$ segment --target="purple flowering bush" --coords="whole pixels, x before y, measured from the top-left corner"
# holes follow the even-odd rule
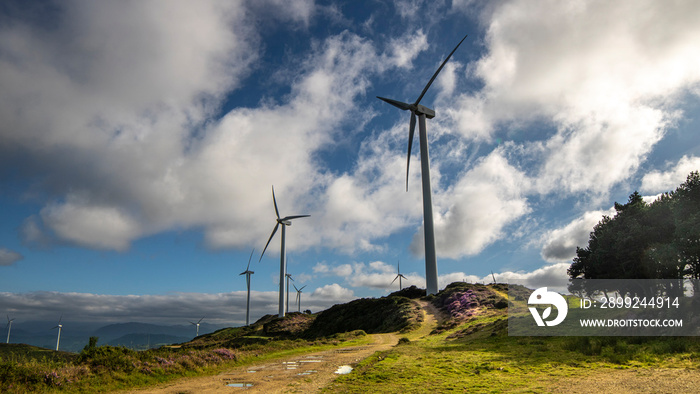
[[[455,292],[448,297],[444,305],[448,312],[452,317],[461,319],[471,317],[480,304],[475,294],[470,289],[465,292]]]

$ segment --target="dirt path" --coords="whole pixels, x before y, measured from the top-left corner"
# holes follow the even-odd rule
[[[146,394],[165,393],[233,393],[242,391],[241,386],[252,385],[245,390],[246,393],[310,393],[317,392],[328,384],[338,376],[335,372],[340,367],[346,365],[353,366],[363,359],[377,351],[388,350],[398,342],[398,336],[392,333],[372,335],[373,342],[367,345],[342,348],[308,354],[235,368],[215,376],[211,376],[182,379],[156,387],[126,391],[130,393]]]

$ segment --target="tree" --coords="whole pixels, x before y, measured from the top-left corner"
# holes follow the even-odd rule
[[[673,192],[663,194],[650,204],[646,203],[638,192],[631,194],[626,204],[615,203],[615,215],[611,217],[606,216],[596,225],[591,233],[587,247],[583,248],[577,247],[576,256],[567,272],[571,279],[679,279],[678,283],[672,286],[679,292],[682,287],[682,278],[700,279],[700,174],[696,171],[689,174],[686,181]]]

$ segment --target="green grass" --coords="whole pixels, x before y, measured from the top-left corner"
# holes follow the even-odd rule
[[[660,338],[636,337],[508,337],[505,332],[505,317],[496,313],[465,323],[452,330],[398,346],[384,353],[378,353],[358,364],[352,373],[338,378],[323,392],[364,393],[369,386],[374,393],[466,392],[546,392],[551,383],[589,374],[628,368],[700,368],[700,341],[694,337]],[[459,332],[470,333],[456,339],[448,338]]]

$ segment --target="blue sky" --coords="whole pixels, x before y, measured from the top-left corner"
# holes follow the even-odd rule
[[[438,113],[428,124],[440,287],[457,280],[490,282],[491,270],[499,281],[554,286],[565,284],[567,263],[601,217],[636,189],[650,199],[681,184],[690,171],[700,169],[700,57],[698,53],[700,6],[691,2],[623,1],[304,1],[262,1],[6,2],[0,9],[0,311],[21,320],[54,319],[63,313],[65,320],[179,322],[205,315],[211,323],[241,324],[245,318],[245,267],[253,247],[253,319],[276,311],[280,235],[275,237],[261,262],[257,259],[275,223],[271,189],[274,184],[281,215],[311,214],[287,229],[288,270],[303,289],[302,308],[315,311],[356,298],[389,294],[398,259],[408,283],[424,287],[419,154],[414,143],[409,192],[404,192],[408,115],[374,98],[378,95],[412,102],[440,63],[465,34],[469,35],[421,102]]]

